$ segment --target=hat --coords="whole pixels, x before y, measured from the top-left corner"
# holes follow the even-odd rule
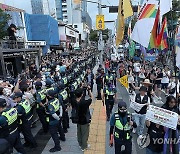
[[[152,82],[151,84],[149,79],[145,79],[144,82],[141,83],[146,84],[152,85]]]
[[[14,100],[16,98],[22,97],[24,95],[20,92],[15,92],[14,96]]]
[[[48,95],[52,97],[53,97],[57,94],[56,93],[54,90],[50,90],[49,92],[48,90]]]
[[[118,103],[118,108],[123,108],[121,107],[127,108],[127,104],[123,101],[122,101]]]
[[[37,87],[42,87],[42,82],[38,81],[35,83],[36,88]]]
[[[147,92],[147,88],[145,86],[141,86],[139,90],[140,91],[142,91]]]
[[[1,98],[0,99],[0,107],[5,107],[7,104],[5,99]]]

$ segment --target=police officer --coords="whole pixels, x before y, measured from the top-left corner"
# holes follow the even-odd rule
[[[133,127],[136,127],[136,123],[134,123],[131,119],[131,117],[127,111],[127,107],[126,103],[122,101],[118,103],[118,111],[113,114],[110,121],[110,147],[114,146],[113,145],[113,140],[115,144],[115,154],[123,154],[121,153],[127,154],[131,154],[132,150],[132,142],[131,131]],[[123,151],[121,151],[122,144],[123,145],[125,146],[125,150]]]
[[[60,120],[62,116],[62,109],[61,107],[60,109],[60,104],[58,99],[56,97],[55,99],[56,92],[52,90],[51,89],[48,93],[48,103],[46,112],[48,113],[48,119],[47,119],[49,123],[49,131],[53,140],[55,144],[55,146],[48,151],[52,152],[56,152],[61,150],[59,137],[58,134],[59,132],[60,136],[60,139],[65,141],[65,136],[62,129],[60,122]],[[59,110],[61,109],[61,111]]]
[[[0,138],[3,138],[7,140],[10,144],[10,150],[12,154],[13,152],[13,147],[20,153],[24,154],[26,153],[24,149],[20,139],[20,135],[18,131],[18,113],[17,109],[13,108],[6,108],[6,100],[1,98],[0,99]]]
[[[107,121],[109,121],[110,117],[110,115],[112,111],[114,104],[114,103],[116,99],[116,94],[117,92],[116,87],[111,83],[113,82],[108,82],[105,86],[103,92],[102,100],[104,105],[104,99],[105,101],[106,109]]]
[[[32,134],[31,129],[32,118],[33,116],[31,108],[30,102],[27,101],[29,100],[23,99],[22,98],[23,94],[20,92],[16,92],[14,95],[14,100],[17,104],[16,108],[18,112],[19,119],[19,123],[20,129],[21,130],[25,140],[24,146],[26,147],[35,148],[37,147],[37,144]]]
[[[64,131],[64,133],[66,133],[69,131],[67,130],[69,127],[69,119],[68,110],[68,106],[69,102],[68,93],[64,85],[60,84],[62,85],[59,85],[59,90],[58,97],[59,101],[62,106],[63,110],[63,118],[62,122]]]
[[[46,89],[42,89],[42,83],[39,81],[38,80],[35,84],[36,92],[36,98],[37,108],[36,110],[39,117],[40,121],[42,124],[43,130],[44,132],[42,134],[46,133],[45,134],[48,132],[48,124],[46,120],[46,116],[47,116],[45,112],[46,102],[47,101],[46,98]]]

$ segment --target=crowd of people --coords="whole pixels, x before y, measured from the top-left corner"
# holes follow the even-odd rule
[[[44,135],[49,132],[54,142],[54,146],[48,152],[56,152],[61,150],[60,141],[66,141],[66,134],[70,126],[70,118],[73,124],[77,124],[77,140],[82,151],[91,147],[88,143],[89,129],[91,120],[91,116],[89,108],[93,100],[92,92],[94,83],[96,83],[97,93],[96,100],[101,100],[106,109],[106,119],[110,124],[109,140],[111,148],[115,144],[115,154],[123,153],[128,154],[132,154],[132,133],[137,134],[141,144],[145,140],[142,139],[149,137],[150,142],[146,149],[146,154],[160,154],[165,151],[169,154],[179,154],[179,144],[174,144],[164,145],[164,143],[153,143],[159,139],[169,138],[178,139],[180,120],[177,126],[177,130],[173,130],[154,123],[145,119],[147,110],[150,104],[155,105],[179,114],[179,76],[172,71],[168,66],[159,67],[156,63],[134,61],[125,60],[121,61],[112,61],[104,57],[104,64],[99,64],[97,51],[93,49],[91,50],[84,50],[74,55],[62,56],[60,54],[52,53],[48,54],[42,58],[41,64],[39,68],[33,63],[29,66],[14,80],[2,80],[0,83],[0,145],[0,153],[12,153],[14,147],[20,153],[26,153],[27,150],[34,150],[38,146],[30,128],[35,127],[38,118],[42,125],[42,129],[39,135]],[[129,112],[128,103],[123,101],[118,102],[117,95],[118,90],[117,85],[117,79],[125,76],[126,74],[128,77],[129,88],[127,88],[130,97],[130,101],[134,101],[142,106],[140,110],[135,109],[133,114]],[[112,114],[115,103],[118,104],[118,110]],[[22,144],[20,137],[20,132],[24,137],[24,143]],[[94,67],[99,65],[95,74],[93,72]],[[126,146],[124,150],[121,149],[122,145]],[[165,95],[166,101],[161,97]],[[148,134],[144,138],[145,131]]]
[[[18,77],[13,80],[1,80],[0,83],[0,146],[0,153],[12,153],[14,147],[17,152],[24,154],[28,151],[34,151],[38,145],[31,131],[31,127],[35,127],[38,119],[42,125],[42,129],[39,133],[39,135],[44,135],[49,132],[54,142],[55,146],[50,149],[49,152],[61,151],[60,141],[66,141],[65,135],[68,131],[70,118],[74,121],[75,119],[79,119],[75,122],[78,126],[78,141],[82,151],[89,147],[87,143],[89,122],[91,118],[89,110],[89,106],[92,101],[92,96],[91,92],[94,78],[92,71],[95,65],[97,52],[94,48],[90,50],[85,50],[72,55],[62,56],[61,54],[51,53],[44,56],[43,55],[41,64],[39,68],[32,62]],[[69,109],[70,107],[77,109],[71,111],[77,111],[78,107],[78,114],[70,116]],[[22,144],[20,137],[20,132],[23,137],[25,142]],[[86,99],[85,98],[87,92],[90,98]],[[87,111],[90,115],[85,115]]]
[[[132,137],[136,136],[131,134],[137,134],[137,141],[140,148],[146,148],[145,152],[148,154],[160,154],[164,153],[169,154],[178,154],[180,150],[179,132],[180,126],[180,118],[179,118],[176,130],[164,127],[159,124],[146,120],[146,115],[149,105],[154,105],[176,113],[179,115],[179,74],[174,72],[172,66],[158,66],[155,62],[126,60],[120,61],[115,63],[107,59],[106,58],[105,65],[105,70],[111,77],[111,73],[109,72],[112,68],[116,68],[115,72],[119,72],[119,78],[124,77],[126,74],[128,77],[129,88],[127,88],[130,98],[130,103],[133,102],[138,103],[141,108],[133,109],[130,114],[127,102],[121,101],[116,103],[118,104],[118,111],[112,114],[110,121],[110,141],[109,141],[111,148],[115,143],[115,154],[125,153],[130,154],[132,153]],[[116,96],[117,89],[115,88],[111,92],[112,96],[108,91],[104,91],[106,96],[105,100],[107,116],[107,121],[109,121],[110,114],[112,110],[114,102],[117,102]],[[116,86],[113,83],[105,82],[105,86],[111,84],[111,88]],[[165,142],[163,141],[169,139],[176,142]],[[126,149],[121,150],[123,144]],[[106,75],[103,79],[106,81]],[[162,142],[154,142],[161,140]]]

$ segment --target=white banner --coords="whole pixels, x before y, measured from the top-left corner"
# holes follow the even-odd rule
[[[131,102],[130,104],[130,108],[134,109],[135,111],[139,112],[141,109],[145,104],[140,104],[135,102]]]
[[[178,114],[174,112],[158,107],[151,105],[150,105],[148,110],[147,111],[146,116],[146,120],[148,120],[152,122],[163,126],[169,128],[176,130],[178,119]]]

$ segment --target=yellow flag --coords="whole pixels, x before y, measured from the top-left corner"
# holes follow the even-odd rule
[[[120,44],[124,37],[124,19],[128,18],[128,17],[133,15],[133,12],[130,1],[128,0],[119,0],[118,15],[117,20],[118,24],[117,22],[118,27],[117,25],[116,41],[116,46],[118,46]]]
[[[129,87],[128,80],[128,76],[126,75],[117,80],[125,87],[128,88]]]

